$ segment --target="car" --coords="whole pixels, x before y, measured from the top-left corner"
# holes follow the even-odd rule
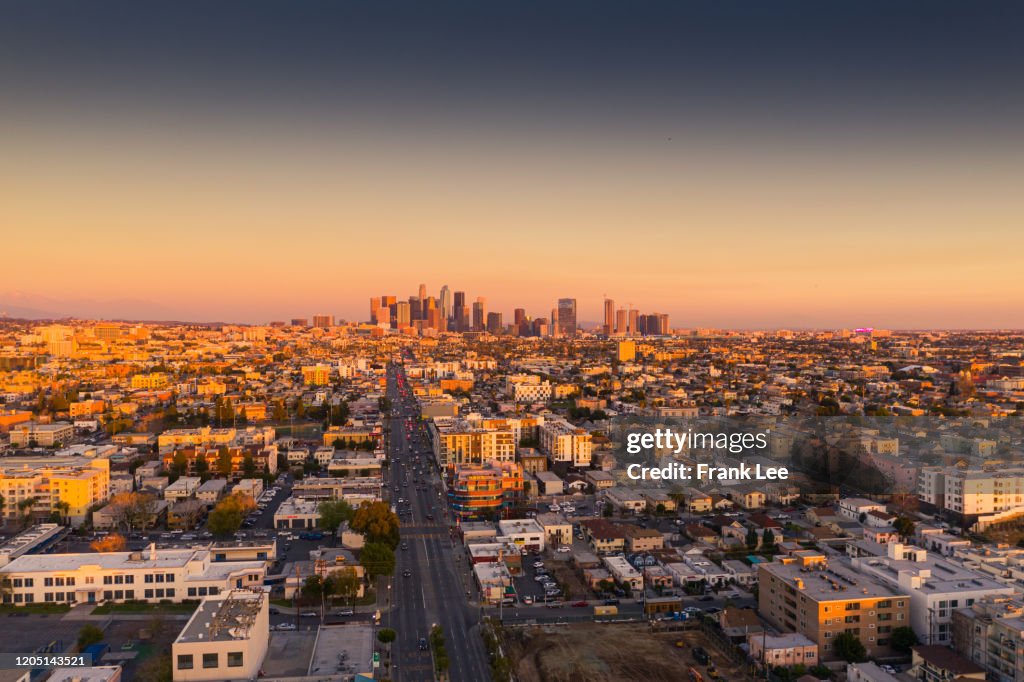
[[[562,546],[555,550],[559,553],[569,553],[573,550],[570,547],[566,546]]]
[[[408,569],[407,569],[405,570],[404,570],[402,575],[407,578],[412,576],[412,571]]]
[[[406,542],[402,542],[400,546],[402,550],[407,550],[408,548],[408,543]]]
[[[536,568],[542,568],[544,567],[544,563],[542,561],[538,561],[533,563],[533,567]]]
[[[295,623],[281,623],[276,626],[276,630],[283,631],[292,631],[297,629]]]
[[[122,651],[126,651],[131,650],[135,648],[135,641],[129,640],[122,644],[120,648]]]
[[[345,608],[337,611],[337,615],[342,616],[353,616],[355,611],[351,608]]]
[[[317,612],[313,611],[306,611],[299,614],[303,617],[318,617],[319,615]]]
[[[878,667],[884,672],[892,675],[898,672],[896,668],[888,664],[882,664]]]
[[[605,599],[603,603],[605,605],[616,605],[620,604],[620,600],[616,598],[608,598],[610,599]]]
[[[522,597],[522,603],[525,605],[530,605],[534,603],[534,598],[531,596],[527,595]]]
[[[419,640],[418,647],[420,651],[428,651],[428,646],[427,639],[421,637]]]
[[[580,608],[589,606],[589,602],[585,600],[581,600],[576,602],[575,602],[571,605],[574,607],[580,607]]]
[[[546,608],[560,608],[564,606],[564,602],[560,601],[550,601],[546,603]]]

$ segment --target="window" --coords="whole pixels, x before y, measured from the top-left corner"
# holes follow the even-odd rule
[[[179,670],[189,670],[193,669],[193,656],[190,654],[183,654],[178,656],[178,664],[177,666]]]
[[[164,581],[164,574],[156,574],[155,579],[157,583],[163,583]]]
[[[144,577],[144,582],[147,583],[153,583],[154,581],[154,576],[151,574],[146,574]]]
[[[125,594],[126,599],[133,600],[135,597],[135,591],[133,590],[127,590],[126,589]]]
[[[187,596],[192,597],[196,596],[196,588],[194,587],[189,587],[187,590]]]
[[[103,596],[104,600],[112,600],[113,598],[113,592],[108,590],[103,592]]]
[[[174,574],[165,574],[165,582],[172,583],[176,580]]]
[[[24,583],[25,587],[33,587],[34,583],[34,579],[32,578],[25,578]]]
[[[66,586],[75,586],[76,582],[76,581],[75,577],[71,576],[73,577],[67,577],[66,580]]]
[[[103,575],[103,583],[104,585],[108,585],[112,584],[113,581],[112,576],[107,575]]]
[[[152,599],[154,595],[154,590],[152,589],[145,589],[144,592],[144,597],[147,599]]]
[[[116,575],[118,576],[114,576],[114,584],[123,584],[124,582],[124,576],[120,575]]]
[[[229,652],[227,655],[227,663],[228,667],[239,667],[243,666],[243,652],[239,651],[240,652]]]
[[[125,583],[128,584],[134,584],[134,575],[126,575],[125,578]]]
[[[45,587],[49,587],[53,586],[54,582],[53,578],[51,577],[47,577],[45,578],[44,579],[44,585]]]
[[[203,653],[203,669],[216,668],[219,666],[219,655],[216,653]]]
[[[214,586],[210,586],[212,587],[209,587],[209,594],[211,595],[215,595],[219,594],[219,587]]]
[[[175,590],[172,588],[170,588],[166,590],[166,597],[169,598],[173,598],[175,595]]]

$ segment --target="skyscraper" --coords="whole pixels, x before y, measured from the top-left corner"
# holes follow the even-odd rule
[[[567,336],[575,336],[577,329],[577,316],[576,299],[572,298],[563,298],[558,300],[558,326],[560,335]]]
[[[487,322],[486,305],[486,298],[482,297],[478,297],[472,306],[473,323],[472,327],[474,331],[480,331],[484,330]]]
[[[328,328],[334,325],[334,319],[332,315],[326,314],[317,314],[313,316],[313,326],[316,328]]]
[[[502,316],[501,312],[491,312],[487,314],[487,331],[492,334],[498,335],[503,331]]]
[[[418,297],[421,301],[425,300],[427,296],[426,289],[426,284],[420,283],[418,291]]]
[[[553,307],[551,311],[551,321],[549,327],[549,332],[552,337],[556,337],[559,336],[559,312],[557,307]]]
[[[411,315],[410,304],[407,302],[403,301],[396,304],[396,317],[395,324],[398,329],[403,329],[410,326],[411,322]]]
[[[422,309],[422,299],[412,295],[409,299],[410,313],[410,318],[412,321],[423,320]]]
[[[639,311],[636,309],[630,309],[628,315],[628,335],[632,336],[636,336],[639,334],[638,325]]]
[[[451,318],[453,314],[451,289],[447,285],[443,285],[440,291],[440,314],[446,325],[448,320]]]
[[[611,335],[615,329],[615,305],[614,300],[606,298],[604,301],[604,323],[602,331],[606,335]]]
[[[615,334],[621,336],[627,333],[627,309],[618,309],[616,313],[615,330]]]

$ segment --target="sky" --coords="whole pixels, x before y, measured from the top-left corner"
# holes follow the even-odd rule
[[[326,312],[347,319],[367,319],[370,295],[412,296],[422,281],[435,296],[443,284],[488,299],[488,309],[546,316],[559,297],[577,297],[581,319],[600,321],[604,295],[643,311],[669,313],[673,327],[772,327],[1024,328],[1024,84],[1023,9],[1016,3],[633,2],[249,2],[57,2],[0,4],[0,313],[263,323]]]

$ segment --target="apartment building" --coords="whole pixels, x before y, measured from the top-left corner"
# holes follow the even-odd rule
[[[27,513],[18,504],[30,499],[34,501],[28,513],[33,516],[46,517],[57,511],[76,527],[85,521],[90,507],[106,501],[110,494],[110,461],[105,458],[98,458],[49,456],[45,457],[13,457],[0,460],[0,491],[5,503],[3,509],[4,518],[14,521]]]
[[[911,625],[920,640],[926,644],[949,644],[952,636],[952,615],[958,608],[967,607],[988,596],[1012,595],[1015,589],[949,559],[931,555],[927,550],[909,547],[897,542],[885,544],[886,556],[853,558],[852,565],[854,569],[909,596],[911,607]]]
[[[514,462],[517,443],[512,430],[507,428],[487,429],[475,427],[465,420],[439,420],[429,425],[428,430],[432,443],[434,455],[441,467],[452,465],[480,465],[490,462]]]
[[[907,593],[846,568],[831,567],[823,554],[810,551],[801,551],[775,561],[758,564],[759,611],[772,625],[783,631],[803,634],[819,646],[821,658],[827,660],[837,658],[830,644],[837,633],[848,632],[858,637],[863,644],[869,657],[892,655],[890,636],[894,628],[910,624],[910,598]]]
[[[534,519],[516,519],[512,520],[502,520],[498,522],[498,537],[507,539],[518,548],[534,551],[543,551],[545,546],[546,533],[543,527]]]
[[[592,451],[592,436],[586,430],[575,427],[565,420],[560,419],[547,420],[539,429],[539,436],[541,448],[553,462],[567,462],[576,467],[589,467],[591,463]]]
[[[69,442],[74,437],[74,427],[72,423],[66,422],[58,422],[45,424],[32,421],[28,421],[12,425],[9,432],[10,445],[18,447],[48,447],[59,446]]]
[[[603,564],[617,584],[627,586],[634,591],[638,591],[643,589],[644,581],[642,574],[628,562],[626,558],[622,556],[605,556],[601,558]]]
[[[182,476],[165,488],[163,492],[165,500],[172,502],[189,498],[195,496],[201,484],[201,477],[196,477]]]
[[[18,605],[37,603],[98,603],[136,600],[158,602],[165,599],[174,602],[237,589],[263,586],[266,561],[216,561],[210,549],[158,549],[152,543],[147,550],[132,552],[50,554],[22,555],[0,569],[0,578],[7,581],[11,588],[3,595],[4,603]]]
[[[803,634],[797,633],[785,633],[780,635],[757,634],[751,634],[747,639],[750,649],[750,655],[753,660],[772,667],[792,667],[798,665],[813,667],[818,664],[818,645]]]
[[[520,374],[506,376],[506,394],[516,402],[525,403],[548,402],[552,397],[552,385],[548,380],[542,380],[538,375],[531,375]]]
[[[257,427],[250,426],[244,429],[204,427],[192,429],[170,429],[161,433],[158,437],[157,441],[159,448],[196,446],[215,447],[223,445],[271,445],[277,436],[274,428],[269,426]]]
[[[258,589],[234,589],[228,592],[204,598],[172,645],[172,679],[176,682],[215,682],[225,680],[251,680],[260,676],[260,669],[267,651],[270,637],[269,624],[269,595]]]
[[[997,513],[1017,508],[1024,508],[1024,468],[1016,467],[991,470],[950,468],[946,470],[944,479],[945,487],[945,508],[966,518],[972,518],[980,515]]]
[[[1019,682],[1024,679],[1024,601],[1018,596],[987,597],[976,601],[969,607],[962,607],[954,611],[952,646],[962,657],[984,668],[988,673],[988,679],[998,682]]]

